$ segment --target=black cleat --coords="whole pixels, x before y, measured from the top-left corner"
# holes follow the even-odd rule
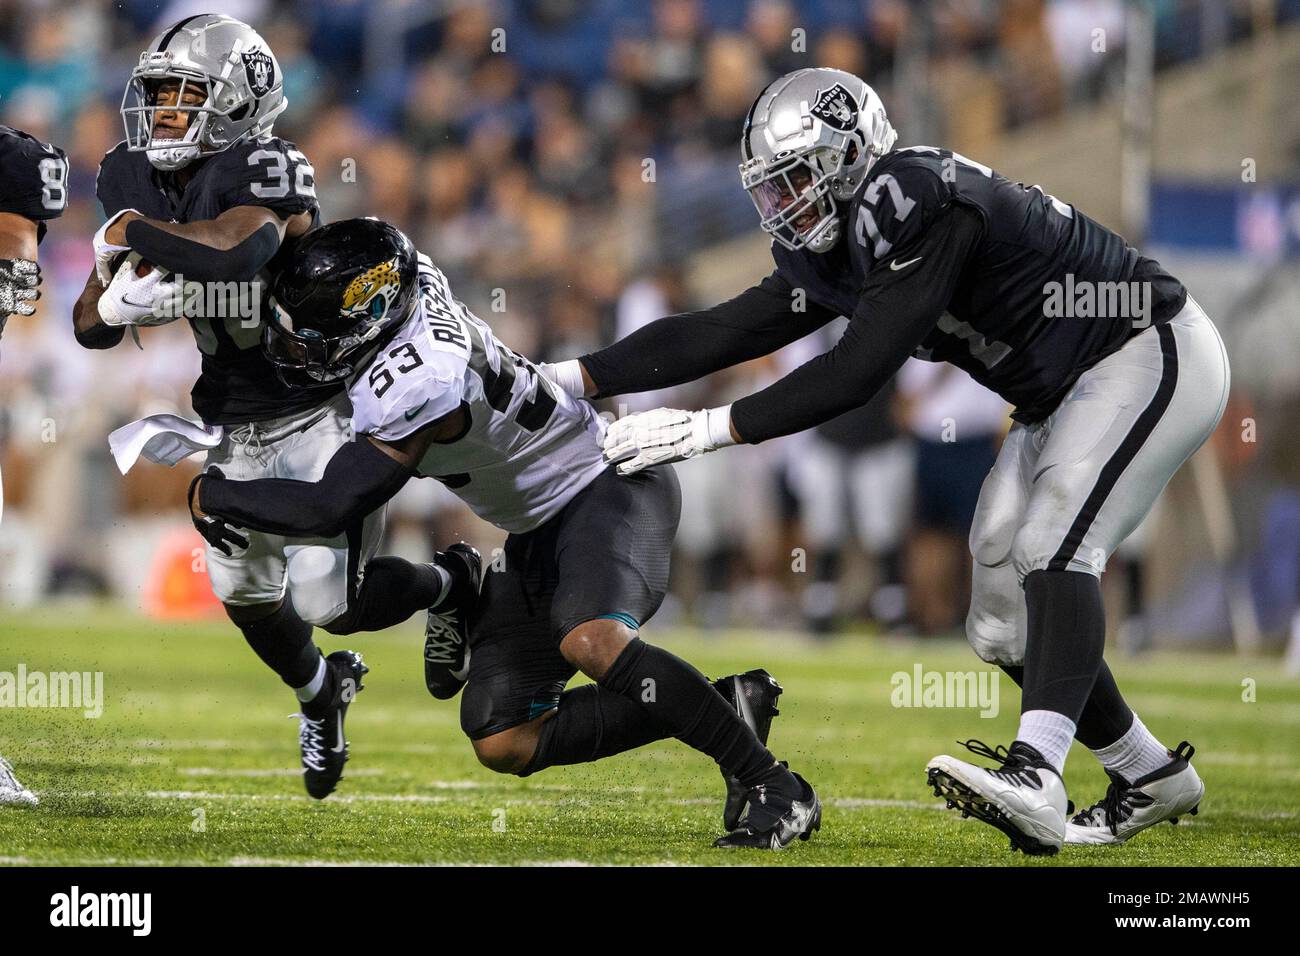
[[[714,846],[720,848],[744,848],[778,850],[788,847],[796,838],[807,841],[821,826],[821,803],[814,789],[798,773],[790,773],[800,790],[797,795],[764,785],[753,788],[747,798],[748,809],[742,826],[715,841]]]
[[[325,657],[326,665],[332,672],[334,690],[330,701],[315,718],[303,713],[292,715],[300,718],[300,746],[305,786],[310,796],[322,800],[333,792],[342,776],[342,772],[349,755],[344,730],[344,720],[350,704],[363,687],[362,678],[369,670],[358,653],[341,649]]]
[[[438,699],[451,699],[461,690],[468,678],[470,653],[468,644],[471,624],[477,608],[482,579],[482,560],[478,551],[464,541],[436,554],[433,562],[450,573],[452,582],[447,596],[428,612],[424,650],[424,669],[426,685],[431,695]]]
[[[752,730],[763,745],[767,745],[772,719],[780,714],[775,705],[784,689],[764,669],[756,669],[744,673],[719,679],[713,685]],[[738,779],[722,770],[726,790],[723,817],[724,829],[729,832],[738,829],[749,794]]]

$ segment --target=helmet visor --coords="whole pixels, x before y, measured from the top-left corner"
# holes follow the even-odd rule
[[[793,156],[760,171],[744,174],[745,186],[760,216],[762,228],[790,248],[799,248],[834,215],[833,204],[829,197],[829,177],[803,156]]]
[[[263,351],[285,384],[294,388],[307,388],[329,383],[348,377],[353,372],[353,364],[337,359],[343,348],[341,338],[327,338],[315,329],[305,328],[295,330],[292,320],[272,297],[269,303],[269,317],[263,335]]]

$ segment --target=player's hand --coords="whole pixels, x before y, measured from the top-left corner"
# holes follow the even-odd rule
[[[191,518],[195,528],[210,546],[228,557],[232,556],[232,545],[241,549],[249,547],[249,539],[234,528],[223,519],[203,512],[198,503],[200,486],[203,481],[226,480],[224,475],[217,467],[212,467],[206,472],[195,477],[188,488],[188,499]]]
[[[607,463],[620,462],[617,470],[620,475],[630,475],[652,466],[686,460],[736,442],[730,430],[730,406],[700,411],[690,411],[662,408],[626,416],[610,425],[603,439],[603,457]]]
[[[34,261],[18,258],[16,259],[0,259],[0,323],[9,316],[14,314],[27,316],[34,315],[34,302],[41,296],[37,287],[41,281],[39,265]]]
[[[136,209],[127,209],[120,212],[105,222],[95,234],[93,241],[96,264],[96,273],[101,285],[107,288],[113,277],[112,263],[116,257],[129,250],[123,237],[119,242],[110,242],[107,235],[112,228],[116,239],[118,233],[124,231],[115,227],[124,226],[128,216],[141,217]]]
[[[541,375],[556,385],[563,391],[575,398],[583,398],[586,393],[586,384],[584,378],[583,369],[579,360],[574,359],[557,363],[541,363],[537,367]]]
[[[176,307],[177,285],[172,274],[154,267],[143,277],[137,275],[135,270],[140,261],[136,255],[127,255],[98,301],[99,316],[104,324],[113,327],[163,325],[179,317]]]

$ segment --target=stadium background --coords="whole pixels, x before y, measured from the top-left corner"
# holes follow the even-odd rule
[[[726,298],[771,267],[736,171],[737,137],[746,108],[767,79],[801,65],[833,65],[864,75],[881,93],[904,144],[940,143],[1051,192],[1120,230],[1179,274],[1220,325],[1234,360],[1234,398],[1217,437],[1173,483],[1161,508],[1107,577],[1117,635],[1131,650],[1162,642],[1282,644],[1300,625],[1300,462],[1293,439],[1300,417],[1300,123],[1292,94],[1300,77],[1300,3],[1083,0],[959,0],[926,4],[889,0],[663,0],[642,4],[581,0],[483,3],[229,0],[221,9],[257,25],[280,58],[290,105],[275,128],[311,157],[326,219],[368,214],[395,221],[448,273],[458,294],[514,347],[537,360],[573,357],[660,315]],[[123,422],[163,409],[186,413],[198,356],[185,322],[146,332],[143,351],[83,352],[71,337],[70,307],[90,267],[96,164],[123,131],[117,109],[130,65],[159,26],[203,9],[204,3],[0,1],[0,120],[66,146],[72,159],[71,206],[41,248],[45,295],[35,320],[11,322],[3,344],[0,414],[6,505],[0,536],[0,591],[11,608],[101,598],[164,615],[219,614],[188,566],[194,538],[181,507],[191,467],[140,466],[123,480],[111,461],[104,435]],[[958,521],[929,521],[918,503],[980,478],[981,456],[947,460],[939,489],[916,487],[946,421],[987,447],[1004,425],[1005,409],[970,384],[909,369],[898,394],[830,429],[679,466],[687,504],[666,623],[952,632],[960,625],[965,574]],[[414,482],[390,510],[392,547],[416,556],[460,533],[489,548],[498,539],[433,482]],[[740,396],[826,345],[813,341],[691,387],[629,401],[633,409],[670,401],[694,408]]]

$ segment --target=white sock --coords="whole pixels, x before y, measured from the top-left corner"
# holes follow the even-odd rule
[[[318,665],[315,675],[308,684],[295,689],[295,694],[300,702],[310,702],[320,693],[326,676],[326,662],[322,655],[318,660]]]
[[[1168,749],[1147,729],[1135,713],[1132,726],[1122,737],[1110,745],[1092,751],[1106,769],[1118,774],[1130,783],[1169,764],[1171,759]]]
[[[452,583],[452,577],[449,571],[431,562],[428,566],[437,574],[441,583],[441,588],[437,597],[430,607],[436,608],[445,600],[450,590]]]
[[[1045,759],[1059,774],[1062,770],[1076,730],[1076,724],[1063,715],[1052,711],[1042,710],[1033,710],[1022,713],[1016,739],[1029,744],[1039,751]]]

